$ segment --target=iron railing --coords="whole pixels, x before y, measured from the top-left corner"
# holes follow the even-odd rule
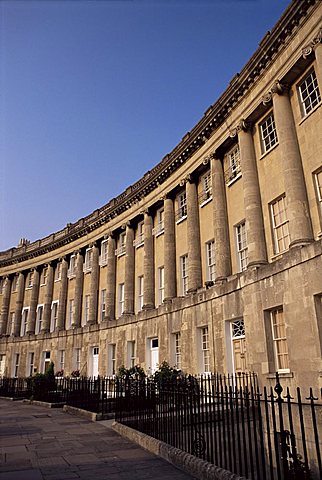
[[[0,378],[0,396],[19,398],[32,398],[36,400],[52,403],[62,403],[83,409],[98,413],[113,413],[115,410],[116,388],[116,383],[115,379],[111,377],[103,378],[88,378],[84,377],[74,378],[66,378],[62,377],[50,378],[30,378]]]
[[[276,388],[264,388],[262,393],[253,381],[241,385],[237,379],[211,375],[207,377],[186,377],[157,383],[153,380],[125,379],[119,381],[116,408],[116,420],[122,423],[223,468],[253,480],[305,480],[322,478],[319,431],[322,421],[322,389],[316,397],[311,389],[308,396],[303,398],[298,387],[294,398],[288,389],[284,392],[277,378]]]
[[[28,382],[28,379],[22,378],[14,378],[0,377],[0,396],[14,398],[26,398],[30,397],[31,393],[30,382]]]

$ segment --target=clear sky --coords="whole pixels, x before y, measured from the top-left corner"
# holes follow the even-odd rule
[[[271,29],[289,4],[288,0],[26,0],[0,1],[0,251],[17,245],[21,236],[34,241],[62,228],[69,222],[73,222],[102,206],[136,181],[170,152],[225,89],[231,79],[246,63],[267,31]]]

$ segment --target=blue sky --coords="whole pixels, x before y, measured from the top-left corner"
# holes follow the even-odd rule
[[[45,0],[8,1],[1,0],[0,8],[0,251],[15,246],[21,237],[34,241],[62,228],[69,222],[76,221],[115,197],[160,161],[198,121],[206,110],[226,88],[230,80],[246,63],[267,31],[271,29],[289,4],[288,0]]]

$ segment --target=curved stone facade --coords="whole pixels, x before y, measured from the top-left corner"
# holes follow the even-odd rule
[[[264,37],[258,49],[239,74],[234,77],[218,101],[207,110],[199,122],[163,160],[140,180],[103,207],[59,232],[32,243],[24,242],[18,247],[0,253],[0,375],[25,376],[44,369],[50,360],[54,361],[56,370],[68,375],[76,369],[83,375],[112,375],[119,366],[139,364],[151,372],[163,359],[189,373],[256,371],[262,384],[272,381],[277,370],[291,383],[304,386],[320,386],[322,366],[322,155],[322,114],[321,99],[322,87],[321,2],[294,0],[272,31]]]

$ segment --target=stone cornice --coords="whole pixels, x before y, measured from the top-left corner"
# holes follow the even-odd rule
[[[112,219],[128,209],[160,185],[176,170],[192,156],[200,147],[204,145],[213,133],[225,120],[232,110],[242,101],[245,94],[259,78],[273,61],[277,52],[285,48],[290,37],[299,26],[302,18],[306,16],[307,12],[313,5],[318,4],[320,0],[293,0],[273,29],[265,35],[257,50],[240,72],[233,77],[227,89],[213,105],[209,107],[202,118],[191,131],[187,133],[173,151],[165,156],[159,164],[145,174],[142,178],[104,206],[73,224],[69,224],[62,230],[40,240],[15,248],[0,253],[0,266],[4,267],[28,260],[50,252],[69,244],[106,224]],[[319,33],[316,38],[321,42]]]

